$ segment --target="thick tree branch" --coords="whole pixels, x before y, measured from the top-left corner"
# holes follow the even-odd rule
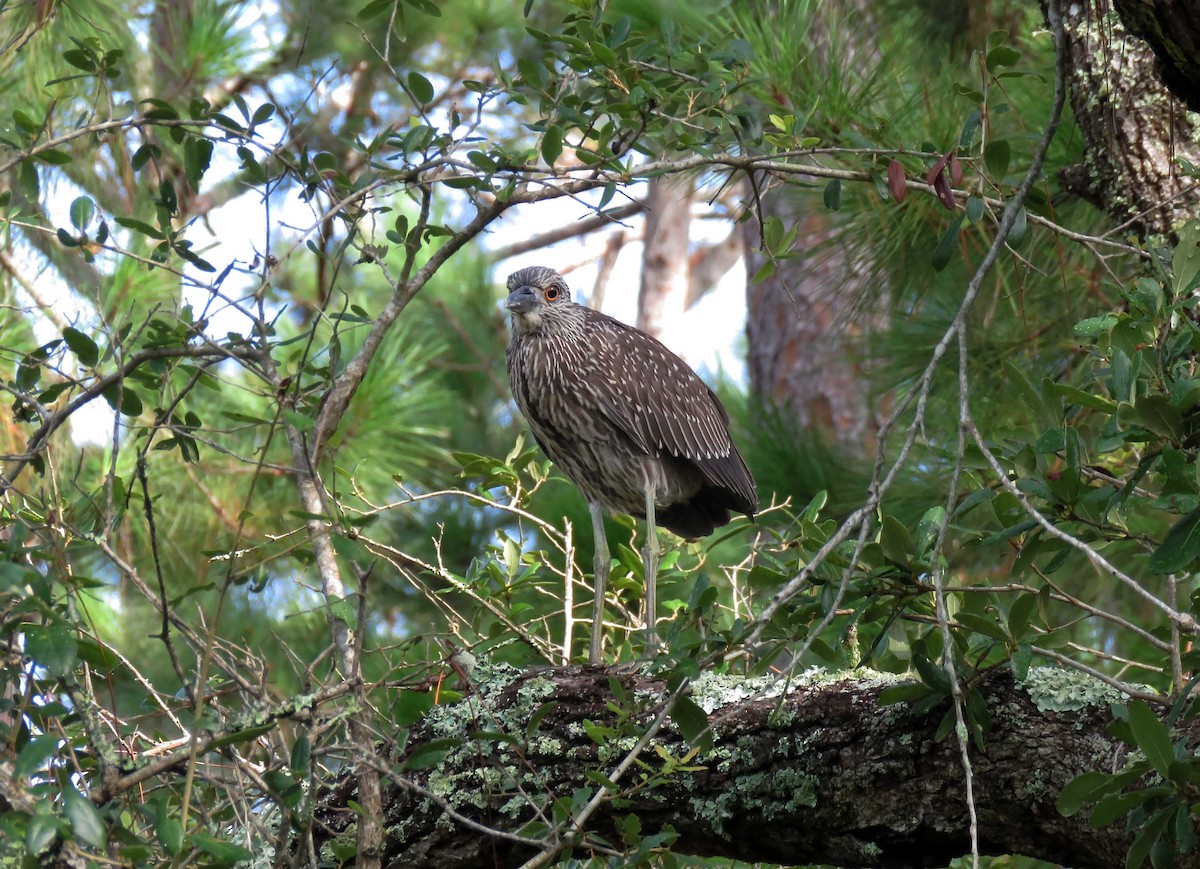
[[[815,675],[790,687],[727,677],[702,677],[692,689],[692,698],[709,712],[714,746],[693,756],[673,725],[661,731],[641,758],[640,775],[622,781],[596,815],[575,856],[637,848],[621,827],[624,818],[638,816],[641,838],[674,829],[676,853],[726,856],[747,861],[882,867],[941,866],[969,850],[968,821],[957,742],[934,737],[949,707],[948,701],[918,715],[905,704],[880,705],[880,693],[897,678],[863,671],[854,675]],[[467,697],[452,707],[436,707],[396,754],[400,776],[385,788],[387,842],[382,865],[416,867],[516,866],[538,853],[512,837],[536,838],[555,800],[580,800],[600,786],[589,773],[607,774],[669,695],[663,682],[593,667],[524,673],[482,666]],[[975,683],[993,720],[983,750],[972,749],[981,854],[1021,854],[1085,869],[1121,865],[1128,844],[1123,823],[1092,830],[1085,812],[1065,819],[1053,805],[1064,785],[1083,771],[1120,768],[1129,749],[1105,731],[1118,693],[1089,678],[1052,669],[1035,669],[1027,682],[1016,684],[1007,671],[992,671]],[[333,837],[353,826],[353,780],[349,779],[320,798],[319,819]],[[455,815],[498,831],[488,836]],[[616,678],[622,688],[615,696],[609,680]]]
[[[1114,0],[1114,6],[1129,30],[1147,41],[1155,56],[1161,77],[1171,92],[1195,112],[1200,112],[1200,7],[1192,0],[1157,0],[1153,3],[1142,0]]]
[[[1173,160],[1180,156],[1195,165],[1200,162],[1195,118],[1163,94],[1163,81],[1150,46],[1128,34],[1107,0],[1065,4],[1063,14],[1069,53],[1071,106],[1086,146],[1083,163],[1063,170],[1060,177],[1065,187],[1096,205],[1139,236],[1174,237],[1180,225],[1197,214],[1196,179],[1185,176]],[[1128,9],[1121,12],[1128,21]]]

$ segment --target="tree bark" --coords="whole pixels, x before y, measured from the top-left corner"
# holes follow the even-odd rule
[[[860,456],[870,449],[878,424],[855,344],[859,336],[860,314],[852,311],[863,290],[833,238],[838,231],[822,212],[801,213],[804,203],[785,189],[763,199],[764,216],[777,216],[786,228],[801,223],[796,249],[805,252],[778,263],[775,273],[761,282],[747,281],[747,363],[752,394],[762,402],[787,411],[801,429],[813,430]],[[748,278],[761,267],[766,257],[757,247],[757,229],[749,223],[745,224]]]
[[[1175,238],[1179,225],[1197,215],[1200,198],[1195,193],[1195,180],[1184,176],[1172,158],[1182,157],[1195,165],[1200,164],[1200,144],[1197,140],[1196,118],[1164,94],[1165,86],[1149,44],[1129,34],[1107,0],[1096,0],[1092,3],[1066,3],[1062,9],[1071,63],[1070,94],[1072,109],[1085,143],[1085,161],[1060,173],[1064,187],[1096,205],[1140,237]],[[1180,40],[1200,40],[1196,30],[1177,34]],[[1185,13],[1176,9],[1182,27]]]
[[[814,196],[784,187],[761,196],[759,219],[779,218],[787,230],[799,224],[794,256],[778,261],[771,277],[756,283],[752,278],[768,258],[760,248],[756,221],[744,224],[747,276],[747,365],[752,396],[791,417],[800,429],[815,432],[851,455],[864,456],[873,449],[880,422],[862,366],[858,343],[864,330],[875,326],[860,308],[865,294],[865,278],[836,240],[840,229]],[[849,53],[857,67],[866,68],[878,62],[878,42],[874,35],[877,7],[863,0],[814,5],[814,21],[828,20],[814,27],[807,50],[822,64],[833,65],[827,57],[834,49],[827,35],[839,19],[856,21],[857,35],[836,48],[839,53]],[[803,111],[789,105],[788,111]]]
[[[688,250],[691,215],[692,183],[689,179],[654,179],[649,182],[649,189],[636,327],[653,336],[661,337],[666,326],[679,321],[685,311],[689,292],[689,269]]]
[[[1133,33],[1145,40],[1155,55],[1160,76],[1172,93],[1186,104],[1191,111],[1200,112],[1200,7],[1192,0],[1157,0],[1151,3],[1140,0],[1114,0],[1115,7],[1126,27]]]
[[[917,715],[906,704],[880,705],[880,693],[898,677],[862,672],[819,676],[795,686],[784,696],[757,696],[763,684],[709,676],[691,687],[692,698],[708,712],[715,745],[693,757],[673,724],[663,728],[589,823],[585,839],[573,849],[577,857],[604,849],[636,851],[637,839],[674,829],[673,853],[797,864],[819,863],[850,867],[938,867],[971,850],[963,770],[956,738],[934,739],[949,702]],[[546,832],[534,822],[574,814],[613,770],[658,711],[667,693],[663,682],[595,667],[523,672],[481,665],[459,704],[435,708],[392,755],[398,775],[386,785],[384,867],[517,866],[538,850],[467,826],[413,787],[439,794],[455,812],[492,830],[535,837]],[[1115,691],[1078,674],[1044,668],[1018,684],[1005,669],[984,674],[977,685],[993,721],[983,750],[971,749],[981,854],[1021,854],[1082,869],[1122,865],[1128,844],[1122,821],[1093,831],[1086,810],[1066,819],[1054,804],[1064,785],[1083,771],[1120,769],[1130,749],[1106,732]],[[354,779],[348,778],[318,798],[318,849],[335,837],[353,837]],[[668,758],[683,759],[680,769],[664,773]],[[636,836],[626,824],[632,815],[641,821]],[[1191,721],[1188,735],[1200,735],[1200,725]]]

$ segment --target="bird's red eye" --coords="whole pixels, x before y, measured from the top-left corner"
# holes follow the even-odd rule
[[[544,290],[544,298],[549,302],[554,302],[559,298],[560,294],[559,288],[555,286],[550,286]]]

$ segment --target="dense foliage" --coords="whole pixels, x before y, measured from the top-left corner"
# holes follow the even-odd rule
[[[1127,819],[1136,832],[1131,864],[1191,851],[1196,763],[1154,712],[1189,715],[1200,535],[1200,335],[1194,315],[1200,275],[1200,223],[1179,226],[1174,238],[1129,238],[1057,183],[1082,150],[1063,97],[1060,36],[1034,4],[1011,3],[980,43],[918,3],[892,2],[874,16],[850,3],[528,3],[524,9],[477,0],[376,0],[351,7],[199,1],[151,5],[89,0],[0,8],[0,387],[7,407],[0,419],[0,636],[0,859],[13,864],[106,857],[131,865],[231,865],[268,852],[276,866],[345,861],[381,842],[378,767],[429,709],[469,693],[468,657],[524,666],[578,662],[587,646],[591,552],[583,501],[524,436],[503,379],[504,328],[487,234],[513,225],[530,238],[555,229],[539,210],[573,198],[581,213],[618,214],[650,178],[686,176],[756,243],[754,282],[832,254],[857,281],[855,349],[886,422],[867,449],[839,450],[794,427],[778,405],[723,383],[764,502],[761,515],[696,544],[666,538],[660,581],[667,651],[648,663],[678,688],[707,670],[791,678],[812,665],[912,674],[888,699],[945,712],[940,734],[968,752],[986,747],[991,713],[973,681],[986,669],[1077,668],[1133,697],[1121,735],[1143,752],[1126,771],[1098,772],[1062,798],[1066,813],[1097,802],[1095,823]],[[634,629],[643,580],[635,522],[614,516],[610,657],[632,661],[644,652]],[[362,817],[355,842],[312,845],[319,786],[352,768]],[[703,746],[708,720],[680,689],[670,715],[689,740]],[[803,223],[770,210],[779,199],[824,216],[832,230],[810,246]],[[642,860],[671,841],[646,831],[626,844]],[[624,787],[596,770],[596,792]]]

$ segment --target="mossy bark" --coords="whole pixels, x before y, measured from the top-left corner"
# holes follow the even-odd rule
[[[714,743],[670,774],[661,774],[669,759],[685,759],[690,749],[672,724],[662,730],[588,824],[586,836],[573,850],[578,857],[606,847],[625,854],[636,849],[627,818],[634,816],[641,838],[672,828],[674,853],[733,857],[744,861],[872,867],[938,867],[971,850],[963,767],[954,733],[939,741],[934,737],[949,705],[916,715],[903,703],[883,707],[878,700],[890,677],[860,672],[809,680],[775,696],[755,696],[764,684],[711,679],[693,689],[697,704],[709,711]],[[597,668],[571,668],[483,681],[455,707],[440,707],[414,730],[394,759],[405,780],[439,796],[457,813],[489,828],[539,838],[546,829],[527,825],[577,811],[632,746],[667,695],[663,682]],[[984,749],[970,751],[980,847],[984,854],[1022,854],[1082,869],[1122,865],[1128,844],[1122,822],[1093,831],[1085,811],[1067,819],[1053,805],[1064,784],[1085,771],[1120,769],[1128,749],[1104,730],[1112,717],[1102,685],[1058,672],[1060,681],[1040,691],[1033,682],[1017,684],[1007,672],[995,671],[978,682],[992,721]],[[518,866],[537,851],[468,827],[434,802],[392,780],[385,793],[387,836],[383,864],[394,867]],[[332,837],[352,821],[353,778],[321,796],[317,827]],[[449,738],[437,763],[427,767],[429,740]]]

